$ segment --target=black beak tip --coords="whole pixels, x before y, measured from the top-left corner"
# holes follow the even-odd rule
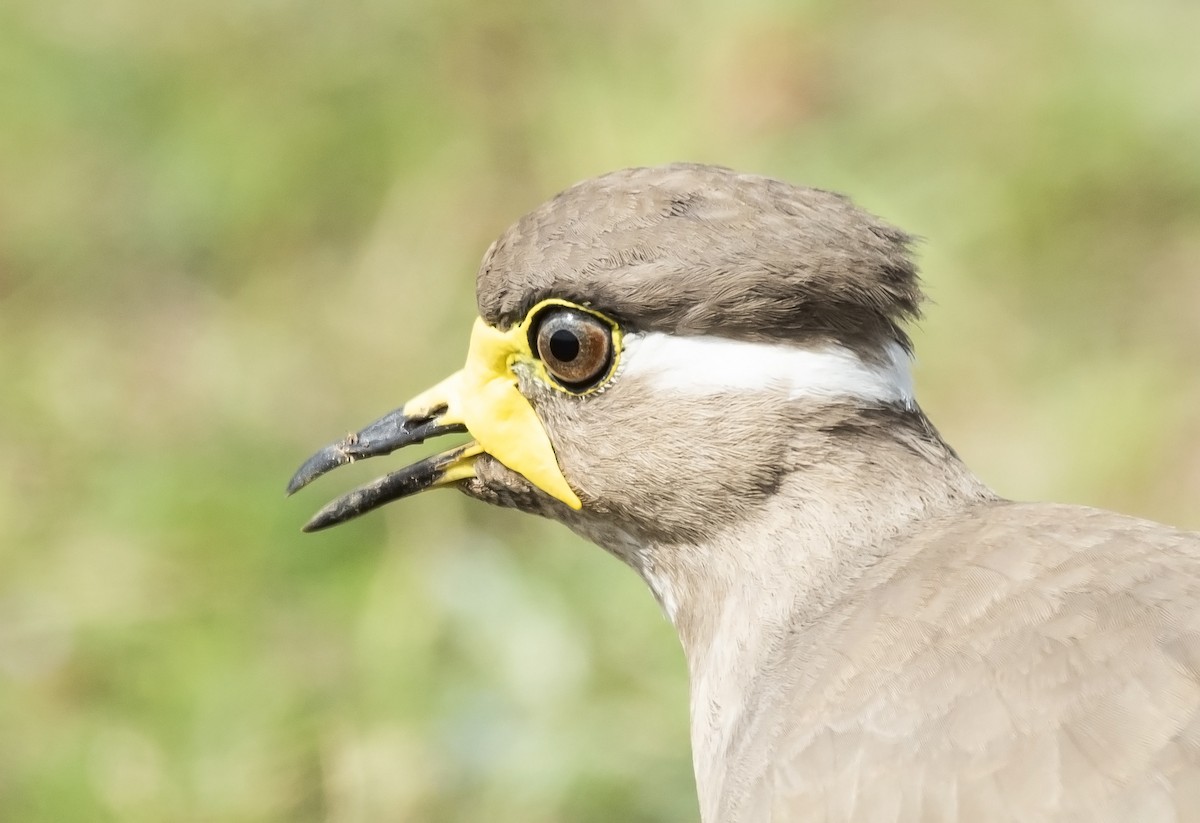
[[[415,494],[438,485],[444,476],[446,468],[460,458],[471,443],[443,453],[431,456],[414,464],[376,479],[345,494],[323,507],[302,527],[302,531],[309,533],[322,530],[358,517],[389,502]]]
[[[314,514],[302,528],[302,532],[307,533],[318,532],[357,517],[370,508],[362,503],[363,494],[362,490],[356,490],[333,501]]]
[[[343,449],[339,448],[340,443],[324,448],[312,455],[295,473],[289,482],[286,489],[286,495],[290,496],[329,471],[351,461]]]
[[[467,432],[464,424],[441,424],[432,418],[412,418],[405,416],[402,409],[391,412],[368,426],[358,433],[353,434],[316,452],[298,469],[287,485],[286,494],[290,496],[316,479],[338,467],[363,458],[385,455],[405,446],[420,443],[429,438],[445,434]]]
[[[316,515],[307,522],[300,530],[304,533],[312,533],[320,531],[331,525],[333,525],[319,515]]]
[[[379,419],[356,434],[352,434],[316,452],[303,463],[287,484],[286,495],[290,496],[331,470],[359,459],[388,454],[404,446],[423,442],[428,438],[450,433],[464,433],[468,429],[461,423],[442,424],[432,417],[413,418],[404,414],[403,409],[398,409]],[[437,483],[448,462],[461,456],[463,447],[456,450],[429,458],[365,485],[337,499],[316,513],[301,529],[306,533],[316,532],[347,521],[383,504],[428,488]]]

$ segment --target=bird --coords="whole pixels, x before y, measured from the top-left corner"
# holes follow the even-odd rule
[[[832,192],[710,165],[679,163],[616,171],[575,184],[519,219],[487,249],[476,278],[477,309],[464,367],[386,416],[317,452],[294,474],[289,494],[338,466],[443,435],[465,433],[469,440],[353,490],[319,511],[304,529],[321,530],[423,490],[448,486],[478,500],[554,519],[619,558],[641,576],[678,633],[689,675],[692,757],[703,823],[788,821],[1200,821],[1200,534],[1091,507],[1006,500],[981,481],[942,438],[914,398],[910,328],[925,300],[910,235]]]

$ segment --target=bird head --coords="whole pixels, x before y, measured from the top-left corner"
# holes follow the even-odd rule
[[[914,411],[908,372],[909,341],[901,325],[917,315],[921,298],[907,235],[864,212],[840,195],[710,166],[679,164],[614,172],[575,185],[517,221],[486,252],[477,279],[478,310],[462,369],[362,430],[314,454],[288,486],[291,493],[337,466],[445,434],[466,433],[470,441],[394,472],[334,500],[311,520],[305,530],[324,529],[402,497],[435,487],[456,487],[474,498],[562,520],[602,544],[617,540],[686,541],[735,526],[771,497],[785,478],[804,464],[825,460],[817,440],[798,450],[795,433],[840,425],[839,409],[904,414]]]

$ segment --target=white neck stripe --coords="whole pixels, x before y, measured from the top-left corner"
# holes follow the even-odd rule
[[[787,392],[789,398],[850,398],[915,408],[908,353],[897,343],[888,343],[881,363],[867,363],[851,349],[832,344],[813,349],[782,343],[757,343],[710,336],[679,336],[657,332],[625,334],[620,376],[648,380],[658,389],[698,394],[776,389]]]

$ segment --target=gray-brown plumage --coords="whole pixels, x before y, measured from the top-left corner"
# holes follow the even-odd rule
[[[909,343],[901,325],[918,314],[920,294],[906,236],[832,194],[712,167],[676,165],[623,171],[578,184],[518,221],[486,254],[477,283],[482,320],[509,329],[545,298],[565,299],[612,317],[629,341],[614,372],[598,390],[580,394],[552,385],[533,359],[510,358],[512,378],[535,412],[580,509],[563,503],[485,451],[457,486],[475,498],[556,518],[618,556],[645,578],[678,629],[690,671],[694,762],[703,821],[1200,821],[1200,535],[1089,508],[1002,501],[970,473],[909,398],[872,387]],[[714,340],[715,357],[751,357],[744,370],[767,375],[758,384],[704,363],[651,369],[654,347],[692,339]],[[777,352],[851,353],[868,377],[848,383],[818,368],[802,379],[768,370]],[[297,485],[343,460],[349,440],[315,456]],[[419,418],[437,424],[445,406]]]
[[[604,307],[615,316],[636,322],[637,327],[688,335],[717,334],[730,339],[814,341],[833,340],[867,350],[893,338],[908,343],[901,324],[917,316],[921,297],[909,251],[910,236],[858,209],[845,196],[709,166],[680,164],[659,168],[622,170],[573,186],[520,219],[492,245],[485,256],[477,278],[477,302],[483,319],[507,327],[543,297],[560,297]]]

